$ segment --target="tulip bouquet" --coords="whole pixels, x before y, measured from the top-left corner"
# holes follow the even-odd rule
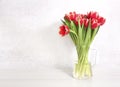
[[[90,11],[92,12],[90,12],[86,14],[78,14],[75,12],[70,12],[69,14],[65,14],[64,19],[63,21],[62,19],[62,23],[63,23],[59,28],[59,33],[61,36],[65,36],[65,35],[69,34],[72,40],[75,45],[77,52],[78,59],[76,65],[75,63],[75,67],[73,75],[74,77],[80,79],[86,77],[84,78],[89,77],[91,77],[92,76],[91,65],[88,60],[88,54],[90,46],[95,37],[99,30],[100,26],[102,26],[105,22],[105,18],[101,17],[97,12]]]

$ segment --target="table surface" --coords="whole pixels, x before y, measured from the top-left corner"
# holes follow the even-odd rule
[[[93,77],[89,79],[79,80],[73,78],[72,75],[72,69],[68,68],[57,67],[57,68],[40,67],[39,69],[19,70],[21,69],[16,70],[14,69],[4,69],[0,70],[0,87],[120,87],[120,68],[110,67],[109,68],[104,66],[96,66],[94,67],[93,68]]]

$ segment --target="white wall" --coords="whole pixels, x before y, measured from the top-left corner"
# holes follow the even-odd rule
[[[119,11],[120,5],[120,1],[118,0],[0,0],[0,69],[29,69],[38,68],[41,66],[45,66],[56,67],[62,66],[71,67],[73,64],[73,60],[75,56],[75,51],[74,46],[69,36],[63,37],[63,38],[59,36],[58,31],[59,26],[61,23],[60,19],[63,18],[64,14],[69,12],[70,11],[75,11],[80,13],[84,13],[88,12],[92,10],[94,11],[98,11],[100,15],[104,16],[106,18],[106,22],[104,26],[102,26],[91,47],[97,49],[97,63],[100,64],[104,64],[115,66],[120,66],[120,38],[119,40],[120,35],[120,31],[119,27],[120,23],[120,9]]]

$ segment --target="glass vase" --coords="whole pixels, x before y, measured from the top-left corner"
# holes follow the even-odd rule
[[[96,55],[97,53],[95,49],[89,49],[89,47],[82,47],[78,49],[77,47],[77,50],[78,58],[74,65],[73,76],[74,78],[79,79],[88,79],[92,77],[92,66],[94,66],[96,62]]]

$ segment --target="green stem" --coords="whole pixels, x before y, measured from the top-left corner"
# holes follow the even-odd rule
[[[77,78],[81,78],[86,76],[91,77],[92,73],[91,74],[91,69],[90,65],[88,61],[88,57],[89,47],[84,45],[82,46],[76,47],[78,55],[78,61],[76,65],[75,66],[75,75]]]

